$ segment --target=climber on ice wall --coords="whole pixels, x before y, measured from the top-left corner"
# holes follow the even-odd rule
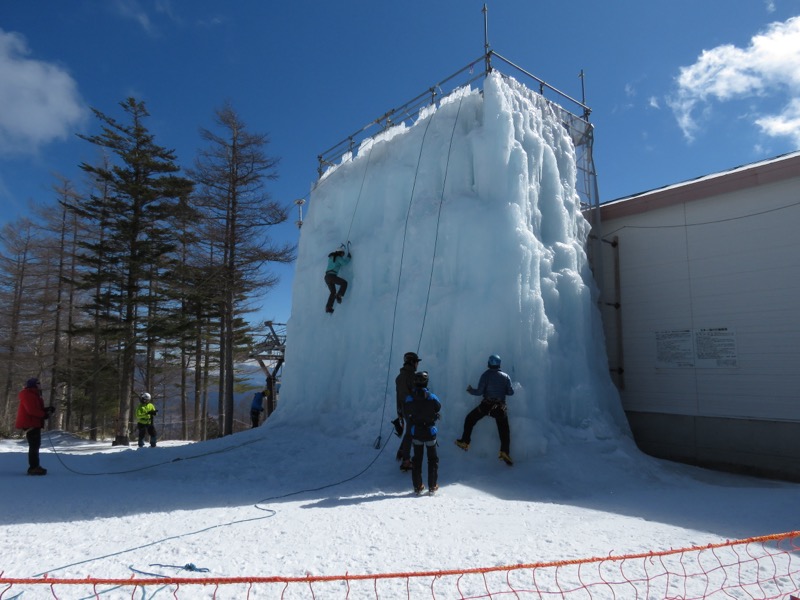
[[[330,293],[326,305],[326,313],[334,313],[333,304],[335,299],[340,304],[347,290],[348,282],[338,275],[340,269],[349,263],[352,257],[350,250],[350,242],[348,241],[347,245],[342,244],[340,248],[332,252],[328,256],[328,262],[324,279]]]

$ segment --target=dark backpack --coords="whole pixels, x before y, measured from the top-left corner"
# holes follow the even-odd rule
[[[412,392],[412,401],[407,404],[406,411],[411,428],[411,436],[416,439],[422,441],[430,441],[435,439],[438,432],[435,423],[439,416],[439,412],[441,405],[437,399],[431,395],[427,389],[421,388],[415,388]]]

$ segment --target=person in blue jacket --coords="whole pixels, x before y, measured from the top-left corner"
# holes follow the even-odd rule
[[[469,385],[466,390],[469,394],[482,397],[481,403],[466,416],[462,437],[454,442],[465,451],[469,449],[472,431],[476,423],[484,417],[489,416],[495,419],[500,440],[500,447],[499,458],[510,466],[514,464],[510,456],[510,431],[507,413],[506,397],[515,394],[510,377],[500,369],[502,360],[495,353],[488,358],[488,369],[481,375],[477,389]]]
[[[348,282],[338,275],[340,268],[349,263],[352,257],[349,248],[345,254],[345,249],[339,249],[328,254],[328,262],[324,279],[326,285],[330,293],[326,305],[326,313],[334,313],[333,304],[335,299],[340,304],[347,289]],[[339,287],[337,292],[337,285]]]
[[[432,495],[438,488],[438,467],[439,461],[437,449],[437,428],[435,424],[440,415],[441,403],[438,397],[427,389],[429,378],[427,371],[421,371],[414,374],[414,386],[412,391],[406,398],[404,410],[406,425],[410,429],[411,442],[413,446],[412,470],[412,482],[415,494],[420,495],[425,488],[422,481],[422,467],[423,455],[427,449],[428,462],[427,477],[428,487]]]
[[[265,392],[260,390],[259,392],[255,393],[251,405],[251,410],[250,414],[251,418],[252,428],[258,427],[261,415],[264,411],[263,403]]]

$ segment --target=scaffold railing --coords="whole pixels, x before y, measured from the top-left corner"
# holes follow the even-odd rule
[[[577,179],[575,183],[580,202],[582,212],[591,225],[592,233],[586,243],[586,249],[597,285],[598,294],[602,288],[602,253],[599,247],[602,236],[599,205],[599,191],[593,153],[594,128],[589,119],[592,110],[584,102],[576,99],[538,77],[491,49],[481,56],[403,104],[386,112],[336,144],[318,155],[318,178],[322,178],[326,170],[337,165],[349,154],[353,158],[357,157],[362,143],[389,128],[401,124],[412,125],[424,108],[441,102],[456,91],[475,82],[482,94],[482,84],[488,74],[494,71],[505,77],[509,76],[492,65],[493,58],[522,76],[521,83],[529,86],[532,81],[534,90],[546,100],[570,135],[576,151]],[[597,302],[602,302],[598,295]]]
[[[491,65],[494,58],[534,83],[535,90],[547,100],[570,135],[577,151],[578,168],[581,176],[577,183],[583,209],[587,209],[597,205],[595,176],[591,148],[593,144],[593,127],[589,122],[590,108],[583,102],[572,97],[492,50],[484,54],[403,104],[386,112],[318,155],[318,175],[320,179],[327,169],[339,163],[346,154],[357,156],[362,142],[394,126],[402,124],[412,125],[424,108],[439,103],[455,91],[476,82],[479,90],[486,76],[494,70],[506,77],[506,74]]]

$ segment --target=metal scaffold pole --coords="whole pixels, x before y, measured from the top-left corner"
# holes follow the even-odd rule
[[[484,45],[485,67],[485,72],[486,74],[490,73],[492,69],[491,64],[491,54],[488,37],[488,9],[486,4],[484,3],[482,11],[484,19]]]

